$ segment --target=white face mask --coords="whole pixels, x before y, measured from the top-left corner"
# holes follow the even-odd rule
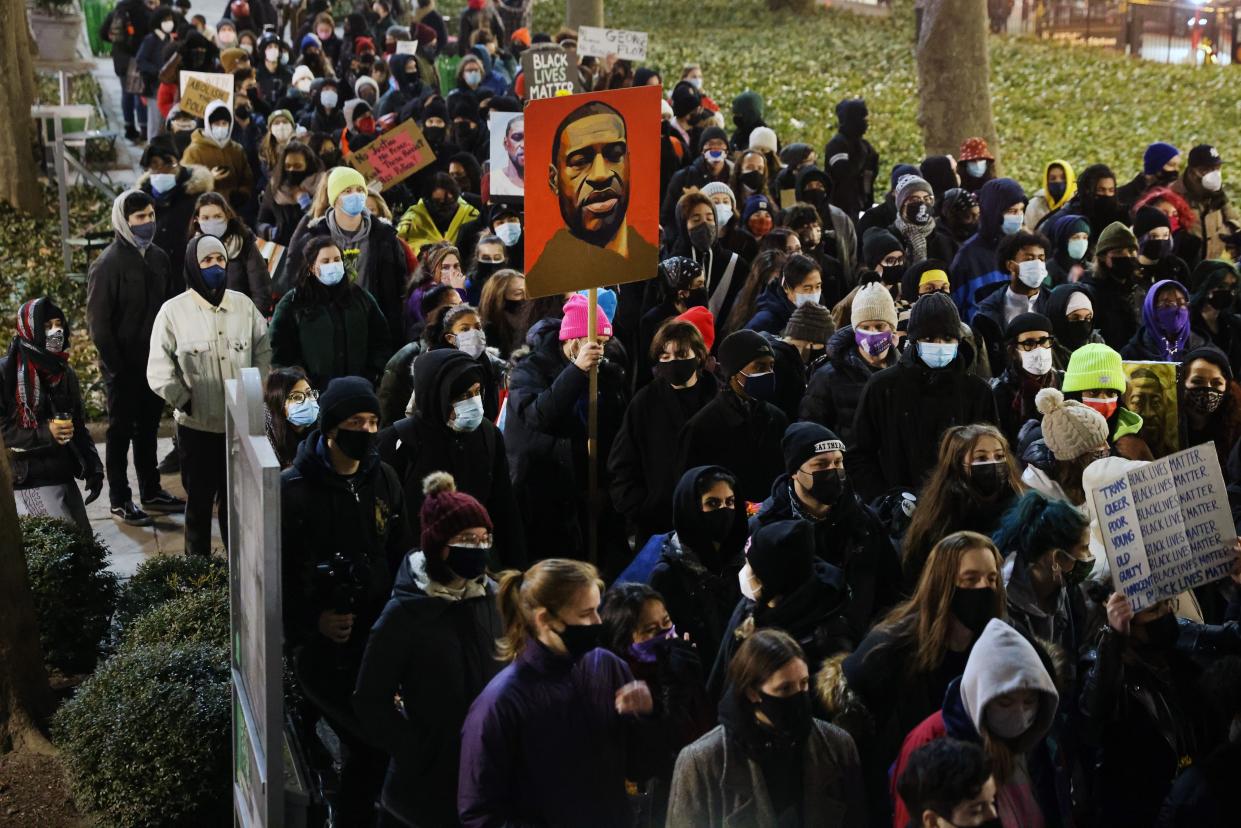
[[[277,46],[266,48],[264,53],[267,62],[275,64],[279,62],[280,53],[281,49]]]
[[[1035,259],[1018,263],[1018,276],[1020,281],[1028,288],[1037,288],[1042,285],[1047,275],[1045,262]]]
[[[213,124],[209,128],[210,136],[217,142],[221,144],[229,140],[231,133],[231,125],[226,123]]]
[[[507,222],[497,225],[494,229],[496,234],[501,240],[506,247],[513,247],[521,237],[522,229],[520,222]]]
[[[753,571],[748,562],[739,570],[739,583],[741,593],[747,598],[753,601],[758,601],[761,594],[762,585],[758,578],[754,575]]]
[[[482,354],[486,346],[486,340],[485,333],[480,329],[473,329],[454,334],[457,349],[474,359]]]
[[[163,20],[160,26],[161,30],[165,33],[170,33],[174,30],[175,26],[175,22],[172,20]]]
[[[321,93],[320,101],[325,110],[330,110],[334,109],[338,101],[338,93],[334,90],[326,90]]]
[[[734,214],[732,207],[726,203],[716,204],[714,206],[717,219],[717,228],[725,226],[730,221]]]
[[[1053,360],[1052,349],[1039,347],[1031,351],[1019,351],[1023,369],[1028,373],[1035,376],[1042,376],[1051,370]]]
[[[1217,169],[1204,174],[1201,179],[1202,185],[1206,190],[1213,192],[1219,191],[1222,186],[1222,175],[1221,171]]]
[[[279,142],[285,142],[289,140],[293,133],[293,129],[292,125],[284,123],[278,123],[271,127],[272,134]]]
[[[204,234],[222,238],[227,231],[228,223],[227,219],[219,218],[221,219],[200,219],[199,226]]]
[[[987,706],[984,717],[987,728],[995,735],[1004,739],[1014,739],[1026,732],[1034,723],[1037,717],[1039,706],[1037,700],[1032,704],[1014,704],[1002,707],[992,703]]]
[[[816,292],[812,293],[798,293],[794,294],[794,303],[796,307],[801,307],[805,305],[818,302],[821,296],[821,292]]]
[[[312,82],[310,79],[302,79],[295,83],[294,85],[296,89],[304,94],[309,92]]]

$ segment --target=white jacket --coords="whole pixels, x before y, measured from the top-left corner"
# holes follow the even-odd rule
[[[224,380],[239,378],[242,367],[257,367],[265,379],[270,367],[271,353],[266,322],[251,300],[240,292],[227,289],[219,306],[213,306],[196,291],[190,289],[164,303],[154,320],[147,370],[148,383],[153,391],[174,407],[174,418],[179,425],[205,432],[220,433],[225,432],[225,407]],[[190,412],[182,410],[189,401]]]

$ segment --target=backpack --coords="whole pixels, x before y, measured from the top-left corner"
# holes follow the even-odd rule
[[[133,30],[128,11],[122,7],[118,7],[111,12],[107,36],[107,41],[116,46],[127,46]]]

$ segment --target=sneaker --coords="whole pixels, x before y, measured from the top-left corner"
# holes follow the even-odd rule
[[[123,505],[112,507],[110,511],[113,518],[124,524],[132,526],[149,526],[153,524],[153,520],[147,513],[140,509],[131,501],[127,501]]]
[[[179,473],[181,468],[179,455],[178,451],[174,448],[160,461],[157,467],[157,472],[162,475]]]
[[[186,501],[160,488],[152,497],[142,499],[142,506],[149,511],[164,513],[184,513],[186,505]]]
[[[132,126],[127,126],[124,132],[124,137],[129,141],[136,142],[140,135],[139,131]]]

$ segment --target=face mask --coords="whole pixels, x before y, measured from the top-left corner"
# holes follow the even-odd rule
[[[1096,411],[1106,419],[1110,419],[1117,409],[1118,405],[1118,398],[1095,398],[1083,397],[1081,401],[1085,405]]]
[[[965,163],[967,175],[974,178],[979,178],[983,176],[987,168],[987,161],[984,159],[970,160]]]
[[[292,125],[284,123],[278,123],[271,127],[272,135],[280,142],[287,142],[292,137],[293,131]]]
[[[818,303],[821,296],[821,291],[812,293],[794,293],[794,305],[799,308],[805,305]]]
[[[363,193],[347,193],[341,197],[341,208],[348,216],[357,216],[362,214],[366,209],[366,195]]]
[[[279,47],[268,47],[264,53],[266,61],[270,63],[278,63],[279,61],[281,51]]]
[[[1208,300],[1209,304],[1217,310],[1228,310],[1233,306],[1235,299],[1233,292],[1228,290],[1219,290],[1211,293]]]
[[[482,79],[481,72],[474,70],[463,72],[463,77],[467,85],[472,88],[478,86]]]
[[[1176,307],[1174,308],[1155,308],[1154,316],[1157,327],[1166,336],[1176,336],[1188,326],[1188,307]]]
[[[206,268],[200,268],[200,272],[205,286],[211,290],[217,289],[224,285],[226,277],[226,272],[225,268],[218,265],[213,265]]]
[[[971,486],[984,496],[992,496],[1007,486],[1007,464],[1002,462],[971,463],[969,481]]]
[[[761,216],[755,215],[750,218],[747,223],[747,227],[750,231],[757,239],[761,239],[769,233],[774,224],[773,219],[769,216]]]
[[[834,505],[840,497],[844,489],[846,477],[843,469],[829,469],[812,472],[812,483],[808,490],[809,494],[819,503],[828,506]]]
[[[139,246],[147,246],[153,241],[156,230],[156,224],[153,222],[149,222],[141,225],[131,225],[130,230]]]
[[[174,30],[175,26],[175,22],[172,20],[163,20],[160,25],[160,29],[165,33],[170,33]]]
[[[698,521],[702,531],[700,537],[704,540],[722,543],[730,535],[736,520],[736,510],[732,508],[722,508],[707,512],[700,512]]]
[[[1022,370],[1034,376],[1042,376],[1052,369],[1053,357],[1051,349],[1039,347],[1031,351],[1018,351],[1021,360]]]
[[[629,648],[630,655],[637,661],[641,663],[652,664],[657,662],[659,653],[667,647],[667,642],[677,638],[675,624],[666,630],[662,630],[653,637],[643,642],[631,644]]]
[[[771,723],[775,730],[792,741],[799,743],[807,737],[812,726],[812,715],[809,691],[802,691],[787,697],[777,697],[760,692],[760,698],[757,707]]]
[[[162,194],[170,191],[176,186],[176,175],[171,173],[157,173],[151,175],[149,179],[153,190],[157,193]]]
[[[698,368],[699,362],[697,358],[688,358],[657,362],[652,367],[653,372],[656,377],[664,380],[674,386],[685,386],[694,375]]]
[[[699,252],[704,252],[710,248],[714,242],[716,237],[716,230],[715,226],[708,223],[703,223],[690,228],[688,232],[688,236],[692,247]]]
[[[1094,564],[1094,557],[1086,559],[1078,560],[1071,569],[1063,573],[1063,576],[1066,587],[1072,589],[1083,583],[1093,570]]]
[[[703,82],[702,78],[698,77],[693,77],[695,78],[690,78],[686,81],[696,90],[701,90],[702,88]]]
[[[748,397],[760,400],[769,400],[774,397],[776,388],[776,378],[773,370],[750,375],[745,375],[744,390]]]
[[[988,705],[984,716],[986,725],[989,731],[996,736],[1003,739],[1015,739],[1030,729],[1037,717],[1039,707],[1037,702],[1031,705],[1021,704],[1014,704],[1002,707],[993,703]]]
[[[1170,649],[1175,645],[1179,636],[1179,626],[1174,613],[1170,612],[1152,621],[1147,622],[1143,626],[1145,630],[1149,646],[1158,649]]]
[[[709,150],[704,153],[705,158],[709,164],[716,165],[722,163],[726,157],[726,152],[723,150]]]
[[[931,218],[928,206],[924,203],[906,203],[903,213],[903,217],[907,223],[916,224],[925,224]]]
[[[891,345],[893,335],[891,331],[879,332],[867,332],[859,330],[854,330],[854,337],[858,347],[873,357],[878,357],[887,351]]]
[[[974,588],[966,588],[954,587],[950,608],[957,620],[973,633],[975,637],[980,636],[989,621],[995,616],[996,593],[990,587]]]
[[[486,569],[490,546],[460,545],[449,545],[445,564],[458,576],[468,581],[474,580],[483,575]]]
[[[705,307],[708,305],[709,297],[705,287],[691,289],[683,301],[687,309],[695,307]]]
[[[318,265],[317,279],[322,284],[329,287],[339,284],[342,280],[344,276],[345,270],[343,262],[326,262]]]
[[[341,428],[334,439],[335,446],[349,458],[356,461],[360,461],[366,458],[373,449],[376,435],[368,431],[362,430],[348,430]]]
[[[199,226],[204,234],[213,236],[217,238],[221,238],[227,233],[228,227],[228,219],[200,219]]]
[[[506,299],[504,303],[504,309],[507,314],[515,315],[521,311],[524,306],[524,302],[521,300],[508,300]]]
[[[330,110],[334,109],[338,101],[338,93],[333,90],[326,90],[321,93],[320,98],[321,104],[325,110]]]
[[[472,329],[455,334],[456,348],[475,359],[484,352],[486,345],[486,335],[481,329]]]
[[[1093,322],[1089,320],[1072,320],[1066,322],[1064,328],[1057,338],[1072,351],[1086,344],[1093,329]]]
[[[453,402],[454,419],[448,424],[455,432],[471,432],[477,429],[483,420],[484,408],[481,395],[477,395],[465,400]]]
[[[1137,262],[1136,258],[1126,257],[1122,257],[1113,259],[1108,269],[1115,280],[1122,282],[1126,282],[1131,281],[1136,272]]]
[[[560,638],[571,658],[575,661],[587,653],[597,648],[602,634],[603,624],[591,624],[589,625],[565,625],[563,630],[555,631]]]
[[[1211,414],[1218,410],[1223,402],[1224,392],[1219,390],[1204,387],[1189,388],[1185,393],[1185,401],[1189,409],[1203,415]]]
[[[511,247],[517,243],[521,236],[522,232],[522,227],[520,223],[516,222],[509,222],[499,225],[494,228],[496,234],[501,240],[506,247]]]
[[[224,123],[210,125],[209,131],[211,136],[216,142],[221,143],[228,141],[231,134],[231,128],[230,124]]]
[[[1212,170],[1202,176],[1201,181],[1203,188],[1211,192],[1216,192],[1220,190],[1222,186],[1222,175],[1220,170]]]
[[[442,142],[446,134],[446,127],[438,126],[423,126],[423,132],[429,143],[436,146]]]
[[[236,35],[232,32],[226,32],[217,32],[217,42],[219,45],[228,46],[236,42]]]
[[[1050,182],[1048,185],[1048,193],[1052,201],[1059,201],[1063,196],[1066,190],[1066,182]]]
[[[1004,235],[1012,235],[1022,228],[1023,224],[1023,216],[1017,215],[1004,215],[1001,228]]]
[[[1149,260],[1156,261],[1162,259],[1171,253],[1172,249],[1172,239],[1152,239],[1148,238],[1142,243],[1141,250],[1141,255]]]
[[[319,408],[317,401],[312,399],[307,399],[299,403],[288,405],[286,419],[293,425],[300,427],[306,427],[313,424],[318,420]]]
[[[1088,246],[1088,239],[1072,239],[1067,242],[1066,251],[1070,259],[1075,261],[1079,261],[1085,256]]]
[[[933,369],[941,369],[951,363],[957,355],[958,343],[943,343],[917,342],[918,355],[924,364]]]
[[[65,343],[65,333],[63,329],[46,332],[44,349],[49,352],[55,353],[59,353],[63,352]]]
[[[739,179],[740,183],[751,191],[758,191],[762,186],[764,179],[763,172],[756,170],[751,170],[740,174]]]
[[[1047,275],[1046,267],[1044,262],[1035,259],[1018,263],[1018,275],[1019,281],[1027,287],[1033,289],[1040,287],[1043,283]]]
[[[299,91],[304,94],[308,93],[310,89],[312,81],[309,79],[303,79],[294,84],[295,88]]]
[[[762,586],[761,582],[755,575],[749,563],[746,563],[739,572],[739,582],[741,594],[751,601],[758,601],[761,595]]]

